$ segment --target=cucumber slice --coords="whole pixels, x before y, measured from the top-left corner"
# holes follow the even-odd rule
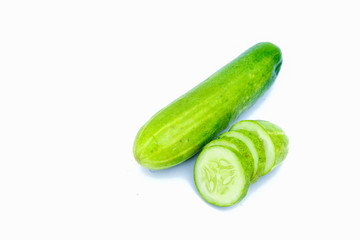
[[[261,120],[257,120],[257,121],[267,132],[270,136],[274,144],[276,156],[275,164],[273,168],[277,166],[284,160],[287,155],[288,151],[289,139],[282,129],[276,125],[267,121]]]
[[[203,199],[212,204],[223,207],[230,206],[242,199],[246,196],[250,183],[251,171],[250,167],[245,158],[229,147],[214,145],[213,146],[205,147],[200,154],[195,164],[194,171],[194,176],[195,184],[199,192]]]
[[[246,144],[243,143],[243,142],[236,138],[223,136],[223,137],[214,140],[209,143],[204,147],[206,148],[212,146],[224,146],[228,147],[232,150],[236,151],[237,155],[238,153],[242,159],[247,165],[247,171],[249,171],[249,175],[251,176],[251,181],[252,181],[254,174],[255,170],[254,169],[255,165],[254,164],[254,159],[253,154],[249,149]]]
[[[241,143],[245,145],[249,150],[252,156],[253,164],[254,166],[253,171],[251,177],[251,182],[255,182],[257,179],[258,165],[259,159],[258,152],[253,142],[249,137],[242,133],[237,131],[231,131],[223,133],[219,137],[220,139],[225,138],[232,138],[236,139]]]
[[[237,142],[233,141],[233,139],[224,139],[226,138],[220,139],[218,138],[208,143],[204,148],[207,148],[213,146],[223,146],[228,147],[235,151],[239,152],[240,151],[239,146]]]
[[[263,175],[265,167],[266,159],[264,147],[262,142],[257,135],[246,130],[236,130],[230,131],[231,133],[229,134],[235,134],[232,132],[238,132],[245,136],[251,140],[251,142],[247,141],[246,137],[241,139],[246,139],[246,141],[244,142],[251,151],[253,155],[254,159],[254,163],[257,163],[257,169],[255,175],[252,180],[251,182],[254,183]]]
[[[287,153],[288,144],[288,140],[286,136],[282,130],[278,127],[270,122],[257,120],[244,120],[235,124],[231,127],[230,131],[241,130],[241,129],[249,131],[255,134],[259,137],[263,144],[266,158],[265,167],[263,174],[264,175],[271,171],[274,167],[279,165],[275,163],[280,163],[285,157]],[[282,134],[282,137],[277,137],[279,130]]]

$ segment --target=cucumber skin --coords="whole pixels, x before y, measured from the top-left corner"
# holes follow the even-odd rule
[[[139,131],[135,139],[133,150],[134,156],[138,163],[144,167],[150,169],[163,169],[171,167],[184,161],[196,154],[200,149],[231,123],[238,118],[240,114],[254,104],[259,97],[271,86],[279,73],[282,62],[282,57],[280,49],[276,46],[270,43],[258,43],[249,49],[231,62],[219,70],[207,79],[173,102],[155,114]]]

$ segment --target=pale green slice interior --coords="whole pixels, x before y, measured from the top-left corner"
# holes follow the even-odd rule
[[[278,126],[273,123],[263,120],[256,120],[256,122],[260,124],[266,131],[269,135],[273,141],[276,154],[275,164],[273,168],[280,164],[285,158],[288,152],[289,139],[283,130]]]
[[[219,136],[220,140],[223,137],[232,137],[237,139],[243,142],[249,149],[252,155],[254,163],[254,170],[252,176],[252,178],[256,175],[258,167],[258,159],[259,159],[257,150],[253,142],[252,142],[250,138],[239,132],[234,131],[230,131],[224,133]]]
[[[238,155],[234,151],[227,147],[223,146],[209,146],[211,147],[204,148],[196,161],[194,171],[195,184],[201,196],[209,203],[219,206],[229,206],[234,204],[246,195],[247,190],[249,183],[246,177],[245,172],[242,166]]]
[[[272,168],[275,164],[275,149],[274,144],[271,138],[267,132],[266,132],[262,126],[255,121],[249,120],[245,120],[237,123],[231,128],[229,132],[236,130],[242,129],[255,133],[262,141],[264,145],[264,148],[266,157],[266,161],[265,165],[264,174],[267,174]]]

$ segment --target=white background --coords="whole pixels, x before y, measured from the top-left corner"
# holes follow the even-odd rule
[[[146,1],[5,1],[0,1],[0,239],[242,239],[359,239],[359,202],[360,130],[359,97],[360,41],[359,30],[360,18],[358,1]],[[279,46],[283,53],[283,64],[279,76],[273,86],[256,104],[238,119],[262,119],[274,122],[284,129],[290,138],[290,151],[282,165],[250,187],[247,197],[241,202],[229,208],[220,208],[207,204],[199,195],[194,185],[192,172],[195,158],[168,170],[149,171],[137,164],[132,155],[132,145],[137,131],[154,113],[196,85],[251,46],[262,41],[269,41]]]

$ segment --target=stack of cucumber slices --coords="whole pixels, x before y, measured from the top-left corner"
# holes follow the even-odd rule
[[[288,139],[283,130],[274,124],[263,120],[244,120],[233,125],[229,131],[222,134],[216,139],[207,144],[201,152],[195,164],[194,172],[195,184],[201,196],[208,202],[215,205],[224,207],[233,205],[245,197],[250,185],[255,182],[262,176],[268,173],[282,162],[286,156],[288,151]]]

